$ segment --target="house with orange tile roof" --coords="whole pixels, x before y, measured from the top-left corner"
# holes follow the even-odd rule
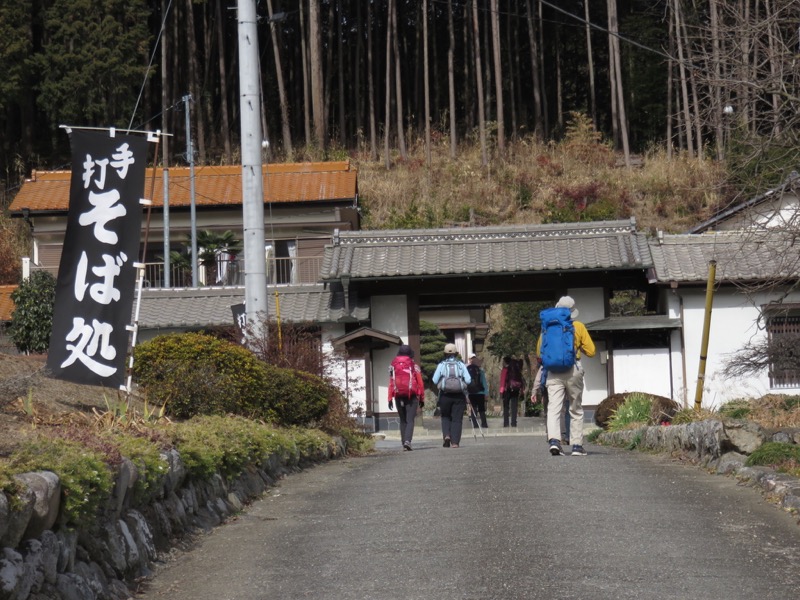
[[[263,165],[263,175],[266,251],[271,284],[316,284],[325,245],[329,243],[334,231],[359,230],[357,172],[348,161]],[[241,166],[203,166],[194,168],[194,179],[189,167],[163,169],[159,167],[148,169],[144,197],[152,201],[148,216],[146,210],[142,234],[142,254],[146,267],[145,287],[165,287],[164,258],[166,249],[179,252],[190,245],[192,197],[193,187],[197,230],[220,234],[230,230],[240,240],[243,233],[242,187]],[[9,207],[10,216],[24,219],[31,226],[33,242],[31,250],[32,267],[57,273],[64,241],[69,203],[71,171],[34,172],[24,183]],[[217,268],[211,276],[199,268],[201,284],[207,286],[243,284],[241,268],[234,261],[229,268]],[[177,275],[170,278],[170,287],[180,286],[187,278]]]

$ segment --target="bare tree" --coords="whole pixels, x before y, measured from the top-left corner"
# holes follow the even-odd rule
[[[372,3],[368,1],[367,6],[367,66],[369,115],[370,137],[370,156],[373,161],[378,161],[377,138],[376,113],[375,104],[375,95],[373,69],[373,42]]]
[[[385,84],[385,109],[384,132],[384,157],[385,165],[388,170],[391,166],[390,147],[389,141],[391,126],[391,111],[392,69],[392,37],[393,33],[392,22],[392,14],[394,11],[394,0],[389,0],[387,19],[386,63]]]
[[[397,24],[397,6],[396,2],[390,2],[392,9],[390,12],[390,17],[392,33],[391,37],[395,62],[395,76],[396,82],[395,87],[398,145],[401,157],[406,160],[408,157],[405,141],[404,126],[403,91],[401,71],[401,60],[398,40],[399,36]]]
[[[217,43],[219,47],[218,58],[218,65],[220,81],[220,106],[222,137],[225,159],[227,164],[233,164],[231,136],[231,129],[229,117],[228,96],[229,92],[228,87],[228,79],[225,55],[224,30],[224,22],[221,8],[222,2],[219,0],[215,3],[216,17]]]
[[[592,44],[591,32],[590,9],[590,4],[589,0],[584,0],[584,7],[585,29],[587,52],[587,61],[589,77],[590,91],[590,106],[592,121],[596,130],[598,128],[597,115],[595,77]]]
[[[532,83],[534,106],[534,131],[537,137],[541,139],[544,134],[542,112],[542,97],[539,65],[540,63],[538,38],[536,24],[531,0],[527,0],[527,15],[529,42],[531,53],[531,61]]]
[[[453,18],[453,11],[452,0],[448,0],[448,29],[449,41],[447,57],[448,73],[449,109],[450,133],[450,154],[451,158],[456,158],[457,152],[456,109],[455,86],[455,67],[454,63],[455,45],[455,36]]]
[[[610,71],[612,83],[612,95],[616,101],[616,115],[618,130],[624,154],[626,166],[630,167],[630,155],[624,94],[622,82],[621,54],[620,49],[618,31],[617,6],[616,0],[608,0],[608,23],[610,43],[609,50]]]
[[[425,133],[426,163],[430,168],[431,164],[431,146],[430,103],[429,76],[428,43],[428,0],[423,0],[422,10],[423,26],[423,55],[424,99]]]

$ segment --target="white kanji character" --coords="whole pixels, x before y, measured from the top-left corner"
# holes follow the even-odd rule
[[[86,253],[84,250],[78,263],[74,287],[74,293],[75,297],[79,302],[83,300],[88,285],[86,281],[88,269],[88,258]]]
[[[120,267],[127,261],[127,257],[125,253],[121,252],[116,258],[108,254],[101,255],[105,264],[102,266],[96,266],[92,268],[92,272],[96,275],[103,278],[103,282],[92,285],[90,289],[90,296],[97,302],[101,304],[107,305],[114,301],[118,301],[121,296],[120,291],[114,287],[114,280],[120,273]]]
[[[84,319],[80,317],[73,317],[73,329],[66,335],[66,341],[78,343],[66,345],[66,349],[72,353],[61,365],[62,369],[73,364],[77,360],[100,377],[109,377],[116,372],[118,368],[103,364],[93,358],[99,351],[100,357],[108,361],[113,360],[116,356],[116,350],[110,343],[110,336],[113,332],[113,326],[109,323],[102,323],[94,318],[91,326],[85,323]]]
[[[91,182],[91,179],[94,174],[95,170],[95,164],[91,157],[88,153],[85,160],[83,164],[84,169],[83,176],[84,189],[88,189]]]
[[[89,202],[95,207],[89,211],[80,215],[79,220],[80,225],[86,226],[94,224],[94,234],[97,240],[103,243],[112,244],[116,244],[118,240],[117,234],[104,228],[109,221],[127,214],[124,205],[114,205],[120,198],[119,190],[112,190],[102,193],[89,192]]]
[[[112,153],[112,158],[115,159],[111,162],[111,166],[116,169],[118,174],[121,179],[125,179],[130,165],[134,164],[135,160],[128,144],[124,143],[118,148],[116,153]]]

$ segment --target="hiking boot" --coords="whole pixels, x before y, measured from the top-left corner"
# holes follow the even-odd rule
[[[403,443],[404,451],[412,451],[411,443],[409,442],[405,442]]]
[[[451,446],[451,441],[449,437],[445,438],[443,443],[443,447],[447,448]]]
[[[572,448],[572,453],[570,453],[574,456],[576,455],[579,456],[585,456],[588,454],[585,450],[581,445],[573,445]]]
[[[553,438],[549,440],[549,450],[551,455],[555,456],[564,455],[561,444],[558,439]]]
[[[452,443],[451,448],[459,448],[459,445],[457,444],[453,444]]]

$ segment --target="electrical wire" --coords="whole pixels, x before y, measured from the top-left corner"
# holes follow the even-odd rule
[[[154,59],[164,33],[166,21],[172,6],[172,0],[169,0],[169,2],[163,16],[160,30],[150,58],[150,61],[146,70],[141,88],[129,122],[128,131],[129,133],[133,127],[133,122],[146,85],[148,77],[147,76],[153,64]]]

